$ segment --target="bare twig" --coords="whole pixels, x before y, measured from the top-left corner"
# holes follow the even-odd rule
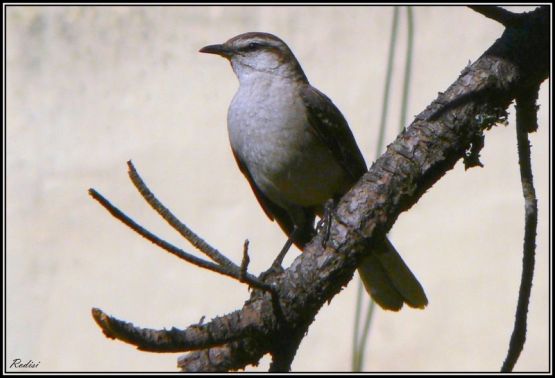
[[[527,315],[532,285],[535,262],[536,234],[537,230],[537,201],[533,181],[530,145],[528,138],[528,132],[537,130],[537,110],[536,103],[539,86],[525,93],[518,96],[516,100],[516,118],[517,140],[520,171],[525,207],[525,223],[521,282],[513,332],[510,341],[508,353],[501,369],[502,372],[511,372],[515,365],[523,348],[526,339]]]
[[[94,189],[89,189],[89,194],[116,218],[142,236],[156,245],[182,259],[195,265],[224,275],[233,276],[233,272],[216,264],[206,261],[188,253],[161,239],[135,222],[120,210],[109,202],[109,201]]]
[[[513,25],[519,17],[519,15],[498,6],[486,6],[478,5],[476,6],[468,6],[473,10],[483,15],[488,18],[492,19],[502,24],[506,27]]]
[[[249,242],[247,238],[244,243],[243,251],[243,255],[242,262],[240,268],[240,276],[243,280],[246,275],[249,263],[250,263],[250,259],[248,254],[248,250]]]
[[[91,188],[88,193],[116,218],[142,236],[156,245],[176,256],[188,262],[197,266],[235,279],[241,281],[239,267],[234,268],[220,265],[202,259],[188,253],[158,237],[138,224],[116,207],[109,202],[108,200],[95,190]],[[243,278],[243,282],[247,283],[251,286],[269,292],[276,292],[272,286],[261,281],[247,272]]]
[[[217,250],[207,243],[170,212],[153,194],[146,185],[136,170],[132,162],[128,160],[129,175],[133,183],[143,197],[152,208],[156,211],[176,230],[197,249],[205,254],[214,261],[223,266],[231,270],[238,270],[239,267]]]
[[[137,327],[130,323],[117,319],[106,314],[101,309],[93,308],[92,313],[93,318],[101,328],[106,336],[113,339],[117,339],[136,346],[140,350],[154,352],[180,352],[204,348],[232,341],[244,335],[248,332],[252,333],[252,324],[250,329],[238,328],[232,326],[234,319],[220,318],[216,318],[204,325],[196,324],[191,326],[184,330],[175,328],[168,330],[156,330]],[[236,314],[235,321],[240,321],[240,316]]]

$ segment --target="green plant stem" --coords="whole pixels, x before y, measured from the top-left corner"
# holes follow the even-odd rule
[[[352,371],[361,371],[364,360],[364,352],[367,341],[367,336],[373,313],[374,305],[373,300],[369,302],[364,323],[361,334],[360,321],[362,309],[363,293],[363,283],[359,280],[357,292],[357,299],[355,311],[355,318],[353,344],[352,359]],[[399,13],[399,7],[394,7],[392,26],[390,38],[386,78],[384,88],[381,118],[376,153],[376,157],[382,154],[385,134],[385,128],[389,104],[389,97],[395,53],[395,48],[397,36]]]
[[[401,109],[400,128],[401,132],[405,126],[407,116],[409,92],[411,77],[411,72],[413,57],[414,34],[414,30],[413,13],[411,6],[406,7],[407,11],[407,46],[405,62],[405,67],[403,84],[403,88]]]
[[[397,37],[399,8],[395,6],[394,11],[391,33],[389,48],[387,69],[384,87],[382,108],[380,124],[376,152],[376,158],[382,153],[384,145],[385,131],[387,117],[389,106],[389,96],[391,85],[392,74],[395,56],[395,48]]]

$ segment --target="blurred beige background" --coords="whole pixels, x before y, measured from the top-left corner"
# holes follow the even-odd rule
[[[127,178],[126,160],[131,159],[156,195],[186,223],[238,263],[245,237],[251,241],[251,272],[260,273],[275,257],[258,251],[278,251],[285,239],[278,226],[266,218],[234,162],[227,140],[226,110],[238,84],[226,60],[196,52],[204,45],[218,43],[245,31],[267,31],[282,37],[296,54],[312,84],[330,96],[346,116],[369,164],[374,158],[393,8],[380,7],[9,7],[7,11],[7,234],[6,364],[16,358],[41,362],[36,371],[175,371],[177,354],[152,354],[104,337],[89,314],[93,305],[142,327],[185,327],[205,315],[207,320],[239,308],[248,296],[245,286],[191,266],[158,249],[120,224],[88,196],[87,189],[93,186],[147,228],[192,251],[142,200]],[[512,328],[520,277],[523,228],[523,207],[517,162],[513,107],[509,126],[488,131],[481,159],[485,167],[465,171],[460,163],[429,191],[410,211],[401,215],[390,236],[426,289],[431,305],[424,311],[376,312],[364,363],[367,371],[498,371],[504,358]],[[408,122],[453,81],[468,62],[477,59],[502,33],[502,26],[464,7],[416,7],[415,13],[415,39],[413,75]],[[548,369],[549,280],[548,257],[548,82],[542,84],[539,131],[531,136],[535,182],[540,206],[535,280],[531,300],[527,341],[516,371],[544,371]],[[356,285],[355,279],[318,314],[291,367],[297,371],[349,371]],[[394,139],[398,126],[407,14],[402,8],[387,143]],[[247,370],[267,370],[269,358]],[[297,249],[288,255],[288,264],[298,255]]]

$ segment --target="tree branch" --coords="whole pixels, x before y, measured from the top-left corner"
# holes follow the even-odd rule
[[[516,14],[498,6],[487,6],[480,5],[476,6],[469,6],[469,8],[481,14],[502,24],[506,27],[513,25],[518,18],[520,14]]]
[[[196,248],[205,254],[214,261],[223,266],[231,270],[237,270],[240,268],[214,248],[207,243],[183,223],[160,202],[148,188],[142,179],[138,174],[134,166],[131,161],[128,161],[129,175],[133,183],[139,192],[150,206],[165,220],[187,240]]]
[[[548,77],[550,44],[549,29],[549,8],[545,6],[523,15],[518,27],[511,25],[503,34],[476,62],[465,69],[459,78],[406,128],[354,187],[341,199],[330,222],[330,226],[320,230],[301,255],[284,271],[264,276],[263,281],[275,289],[274,296],[254,289],[242,309],[216,319],[204,325],[194,325],[184,330],[171,329],[170,334],[159,334],[163,340],[177,340],[180,350],[196,350],[178,361],[184,371],[223,371],[243,368],[250,363],[256,365],[264,353],[270,353],[273,358],[271,370],[289,370],[297,348],[320,308],[329,301],[350,281],[358,263],[376,238],[381,238],[392,226],[401,212],[408,210],[423,194],[461,159],[465,158],[470,149],[474,160],[482,146],[472,146],[484,132],[505,116],[507,107],[523,88],[537,86]],[[121,335],[119,323],[95,310],[107,335],[144,347],[150,339],[134,329]],[[199,326],[202,331],[199,338],[190,337],[192,331],[198,332]],[[213,335],[222,324],[226,331]],[[457,104],[441,112],[446,104]],[[456,102],[461,97],[466,99],[462,102]]]
[[[535,262],[536,234],[537,230],[537,201],[533,181],[530,144],[528,138],[528,133],[537,130],[537,108],[536,104],[539,87],[535,87],[519,95],[516,99],[516,120],[517,140],[520,172],[525,206],[525,224],[521,283],[519,291],[518,301],[513,332],[511,338],[507,355],[501,369],[502,372],[511,372],[519,357],[526,339],[527,319],[528,308],[532,285]]]
[[[247,327],[238,327],[235,323],[241,323],[241,314],[237,311],[224,317],[219,317],[204,325],[200,324],[191,325],[185,330],[174,328],[167,330],[155,330],[136,327],[132,324],[107,315],[99,309],[93,307],[92,316],[108,338],[117,339],[137,346],[139,350],[154,352],[176,352],[199,349],[222,344],[245,336],[254,325],[250,323]]]
[[[264,283],[248,273],[241,274],[240,268],[233,264],[233,266],[216,264],[199,258],[191,254],[186,252],[162,239],[153,234],[141,226],[108,201],[108,200],[95,190],[91,188],[88,193],[115,217],[134,231],[161,248],[186,261],[197,266],[238,280],[247,283],[253,287],[270,292],[276,291],[271,286]],[[129,162],[130,166],[133,167],[131,162]],[[151,197],[156,201],[154,196]]]

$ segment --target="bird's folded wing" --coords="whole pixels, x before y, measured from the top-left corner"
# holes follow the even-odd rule
[[[295,224],[285,209],[281,207],[269,199],[258,187],[247,167],[235,151],[232,149],[234,157],[241,171],[247,179],[255,196],[266,214],[271,220],[276,220],[279,225],[287,236],[291,237],[294,229]],[[298,229],[295,233],[295,239],[292,241],[301,249],[303,249],[304,245],[313,237],[313,229],[311,224],[307,224],[306,226]]]
[[[353,183],[357,181],[367,170],[363,156],[358,147],[347,122],[339,110],[327,96],[315,88],[310,85],[304,85],[300,90],[300,95],[307,110],[307,118],[313,132],[332,153],[335,158],[342,168],[351,176]]]

